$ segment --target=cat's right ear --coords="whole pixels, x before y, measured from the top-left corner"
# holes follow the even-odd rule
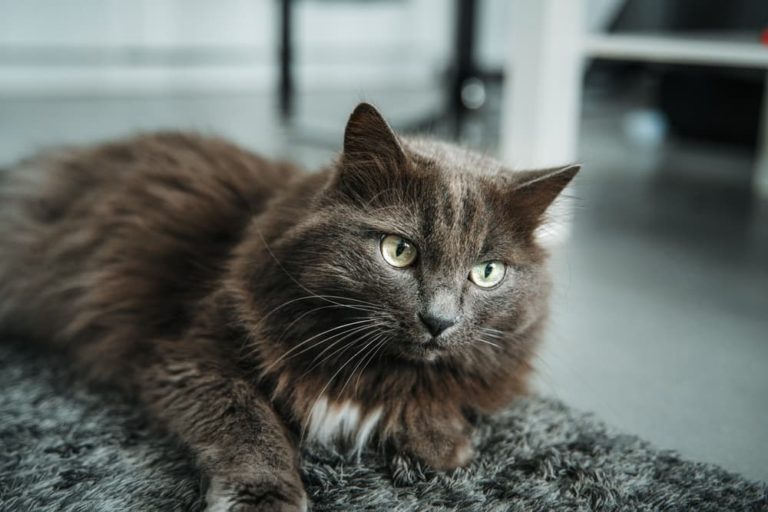
[[[406,157],[398,138],[379,112],[369,103],[361,103],[354,110],[350,116],[345,129],[343,151],[331,186],[331,190],[344,196],[359,200],[369,198],[393,186],[393,182],[401,173],[405,165]]]
[[[368,103],[360,103],[354,110],[348,120],[344,135],[343,158],[346,162],[353,163],[365,162],[374,159],[384,160],[397,164],[401,163],[405,156],[397,137],[377,109]]]

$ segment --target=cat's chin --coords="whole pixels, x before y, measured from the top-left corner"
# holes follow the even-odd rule
[[[406,359],[411,361],[431,363],[439,360],[446,352],[446,347],[434,341],[428,341],[430,342],[416,344],[416,343],[407,345],[402,351],[402,356]]]

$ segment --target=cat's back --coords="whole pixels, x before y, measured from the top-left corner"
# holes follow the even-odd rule
[[[158,133],[87,148],[57,151],[30,159],[5,173],[0,188],[0,322],[39,327],[39,319],[46,318],[45,336],[58,328],[65,336],[86,327],[92,331],[94,319],[108,311],[145,312],[144,319],[158,324],[185,316],[186,303],[203,293],[206,280],[211,280],[247,222],[265,208],[271,198],[290,185],[300,172],[291,166],[267,160],[219,139],[180,133]]]
[[[210,204],[216,203],[250,210],[257,209],[295,175],[296,169],[285,164],[269,161],[223,140],[189,133],[166,132],[145,135],[90,147],[47,151],[22,162],[5,173],[0,189],[3,202],[0,206],[0,214],[5,221],[9,214],[22,214],[39,223],[57,223],[89,216],[94,212],[114,214],[127,218],[129,212],[140,215],[150,209],[172,212],[196,202]]]

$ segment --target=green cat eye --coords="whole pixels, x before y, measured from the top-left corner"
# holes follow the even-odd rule
[[[479,263],[472,267],[469,277],[472,282],[483,288],[489,288],[495,286],[501,282],[505,275],[506,271],[506,267],[503,262],[496,260],[491,260]]]
[[[407,240],[397,235],[386,235],[381,239],[380,246],[380,250],[386,262],[395,267],[401,268],[409,266],[415,261],[417,254],[415,246]]]

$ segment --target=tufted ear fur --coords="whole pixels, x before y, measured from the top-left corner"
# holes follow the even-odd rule
[[[350,116],[345,129],[343,150],[330,191],[358,200],[369,198],[385,189],[390,188],[401,175],[406,165],[406,155],[397,137],[378,111],[369,103],[361,103],[354,110]]]
[[[405,158],[402,148],[395,134],[381,115],[373,106],[367,103],[360,103],[351,114],[346,126],[344,137],[343,157],[345,161],[352,162],[359,159],[367,160],[373,157],[399,162]]]
[[[510,177],[505,177],[506,199],[507,209],[515,223],[526,231],[531,232],[537,228],[542,221],[546,211],[579,171],[581,165],[569,165],[562,167],[531,171],[513,172]]]

